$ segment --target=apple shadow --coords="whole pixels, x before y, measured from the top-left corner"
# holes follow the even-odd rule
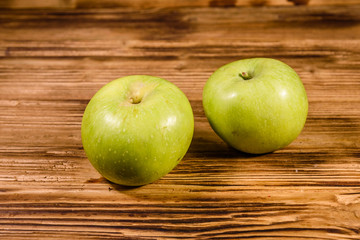
[[[108,190],[110,191],[114,190],[124,192],[122,191],[127,191],[139,188],[142,186],[130,186],[120,185],[112,182],[108,180],[104,177],[99,177],[101,178],[92,178],[88,179],[85,183],[100,183],[104,184],[109,185]]]
[[[210,127],[206,129],[195,129],[193,139],[188,151],[184,158],[184,159],[188,157],[193,158],[205,158],[209,160],[212,159],[240,159],[238,160],[252,158],[264,155],[266,154],[251,154],[239,151],[235,149],[223,141]]]
[[[317,166],[321,165],[324,161],[324,153],[320,152],[311,152],[301,148],[301,140],[297,139],[295,142],[284,148],[270,153],[258,154],[251,154],[239,151],[226,144],[209,126],[204,125],[196,129],[194,133],[193,141],[187,153],[182,161],[172,172],[176,174],[187,174],[195,176],[207,177],[210,182],[212,178],[217,180],[219,176],[224,176],[228,177],[241,174],[247,175],[256,174],[270,174],[275,176],[284,171],[288,174],[297,173],[298,170],[305,171],[310,174],[318,171]],[[224,180],[222,182],[226,184]]]

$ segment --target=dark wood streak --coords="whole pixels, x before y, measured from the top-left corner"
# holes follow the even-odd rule
[[[111,9],[118,8],[133,8],[137,9],[166,8],[193,7],[206,7],[225,8],[239,6],[268,6],[311,5],[343,5],[345,1],[341,0],[264,0],[245,0],[241,1],[229,0],[205,0],[183,1],[158,1],[136,0],[124,0],[120,1],[114,0],[71,0],[49,1],[30,2],[27,0],[4,0],[0,2],[0,8],[7,9],[58,9],[56,8],[65,9],[78,9],[101,8],[107,8]],[[359,0],[346,1],[346,4],[360,4]]]
[[[351,5],[338,5],[341,1],[310,1],[307,6],[291,6],[291,2],[279,0],[257,1],[193,1],[190,5],[199,8],[182,8],[183,1],[166,1],[175,8],[156,8],[160,1],[121,1],[123,5],[134,8],[119,8],[120,1],[53,1],[52,10],[39,9],[41,5],[31,10],[22,9],[29,1],[6,1],[0,3],[0,56],[0,239],[271,239],[314,239],[319,240],[360,239],[360,96],[360,4],[353,0]],[[80,131],[83,112],[89,100],[100,87],[112,80],[129,74],[148,74],[165,78],[177,85],[189,98],[195,116],[195,134],[188,153],[175,169],[161,179],[151,184],[135,188],[119,186],[108,181],[97,173],[87,159],[82,147]],[[202,88],[214,70],[228,62],[249,57],[273,57],[284,61],[294,68],[303,80],[309,98],[309,114],[304,130],[294,142],[285,148],[267,155],[249,155],[231,149],[212,131],[202,108]],[[112,9],[91,9],[91,6],[100,6]]]

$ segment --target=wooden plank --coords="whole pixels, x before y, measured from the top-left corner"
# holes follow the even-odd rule
[[[0,3],[0,8],[7,9],[37,9],[41,8],[52,9],[73,9],[78,8],[78,9],[101,8],[133,8],[137,9],[158,8],[168,8],[191,7],[236,7],[251,6],[255,7],[264,6],[280,6],[303,5],[328,5],[326,6],[335,5],[353,5],[360,4],[360,0],[281,0],[184,0],[180,1],[176,0],[154,0],[150,1],[146,0],[49,0],[43,1],[39,0],[35,1],[23,0],[2,0]]]
[[[360,107],[360,43],[360,5],[352,6],[318,6],[246,8],[199,8],[144,10],[123,9],[107,10],[21,10],[0,12],[0,239],[7,239],[201,239],[360,239]],[[111,80],[130,74],[147,74],[163,77],[176,84],[189,97],[195,116],[195,135],[189,151],[181,163],[169,174],[152,184],[137,188],[126,188],[111,183],[102,178],[89,163],[82,148],[80,133],[82,115],[88,101],[99,88]],[[285,61],[299,73],[307,90],[310,105],[308,118],[304,131],[290,146],[270,154],[255,156],[243,154],[228,147],[211,129],[204,115],[201,100],[202,89],[207,79],[215,69],[228,62],[247,57],[272,57]]]

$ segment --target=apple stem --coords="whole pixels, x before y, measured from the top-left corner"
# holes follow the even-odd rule
[[[239,75],[242,79],[246,80],[250,80],[252,77],[248,72],[243,72],[239,73]]]
[[[130,98],[130,103],[133,104],[137,104],[141,102],[142,98],[143,97],[137,96],[133,96],[131,97]]]

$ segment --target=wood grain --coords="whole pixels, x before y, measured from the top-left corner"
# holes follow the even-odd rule
[[[136,10],[132,9],[22,10],[1,10],[0,15],[0,239],[279,239],[360,239],[360,47],[360,5],[344,6],[316,6],[241,8],[189,8]],[[189,151],[181,163],[169,174],[152,184],[136,188],[125,188],[106,181],[92,168],[83,151],[80,137],[81,117],[88,101],[99,88],[113,79],[130,74],[147,74],[163,77],[179,86],[189,98],[195,115],[195,135]],[[204,115],[201,100],[202,88],[212,72],[225,63],[247,57],[273,57],[286,62],[298,72],[304,83],[309,99],[309,116],[303,133],[288,147],[267,155],[247,155],[231,149],[219,139],[211,129]]]
[[[360,4],[360,0],[184,0],[180,1],[176,0],[154,0],[150,1],[146,0],[45,0],[37,0],[33,1],[25,0],[2,0],[0,3],[0,8],[5,9],[81,9],[104,8],[129,8],[138,9],[161,8],[171,8],[194,7],[242,7],[253,6],[257,7],[262,6],[280,6],[303,5],[308,5],[312,6],[321,5],[333,6],[342,5],[355,5]]]

